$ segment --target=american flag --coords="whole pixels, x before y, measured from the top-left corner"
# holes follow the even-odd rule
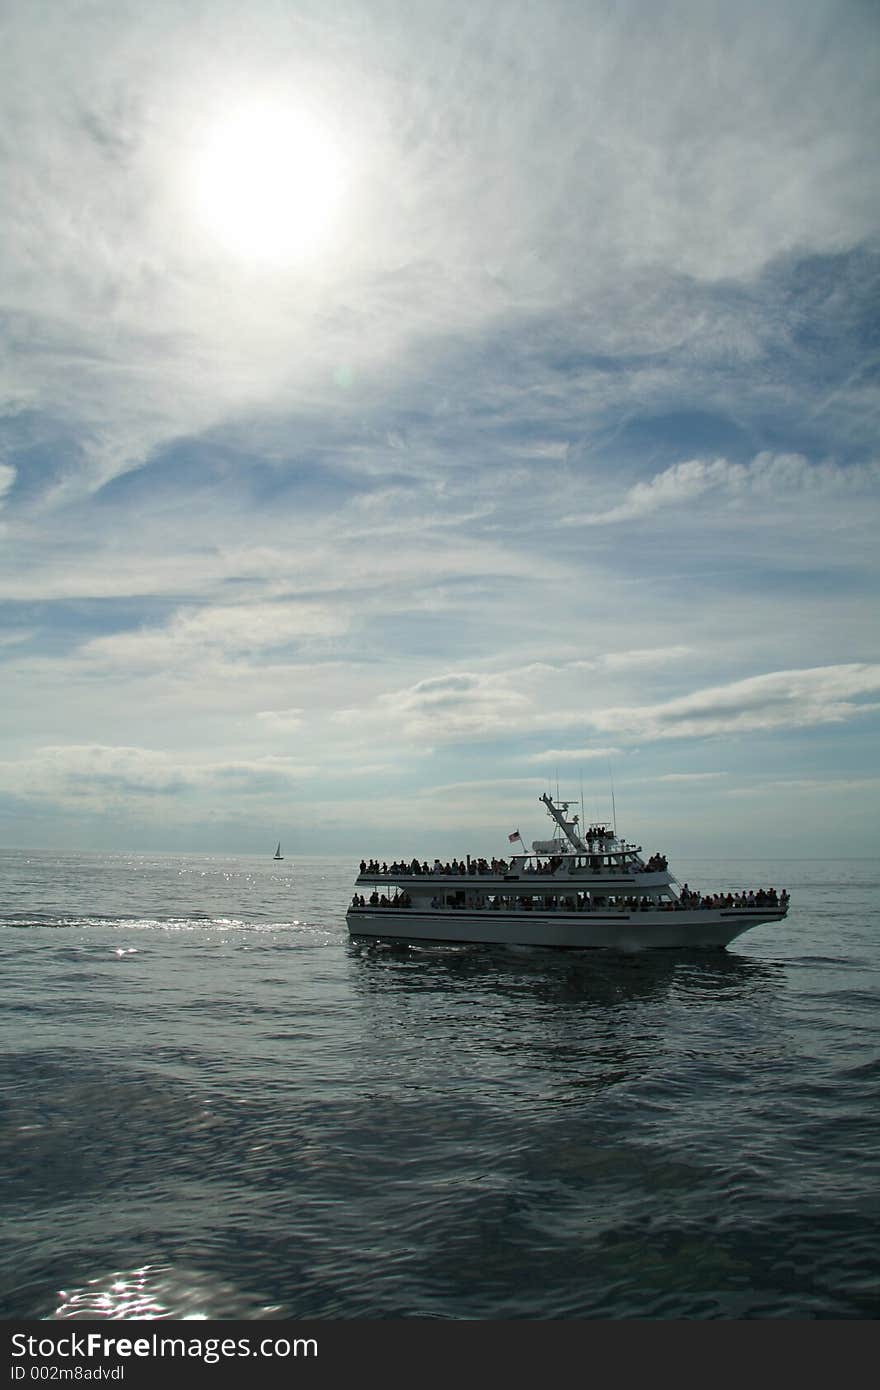
[[[509,842],[514,842],[520,839],[520,833],[518,830],[508,835]]]

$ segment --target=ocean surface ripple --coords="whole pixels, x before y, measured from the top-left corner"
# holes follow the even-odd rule
[[[26,1318],[857,1319],[880,1317],[878,863],[865,860],[698,863],[683,866],[692,886],[770,882],[793,893],[788,920],[755,929],[725,951],[624,954],[486,948],[393,948],[349,942],[343,918],[356,868],[349,861],[6,852],[0,853],[0,938],[4,975],[0,1161],[5,1175],[0,1317]]]

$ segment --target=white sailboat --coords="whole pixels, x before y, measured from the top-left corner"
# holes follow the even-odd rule
[[[282,860],[284,857],[281,852],[281,845],[279,840],[274,856],[273,856],[275,860]]]

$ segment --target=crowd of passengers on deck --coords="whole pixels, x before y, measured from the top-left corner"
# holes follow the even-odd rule
[[[386,861],[362,860],[359,867],[361,875],[392,877],[427,876],[459,877],[504,874],[514,866],[503,859],[475,857],[469,857],[465,860],[454,859],[444,863],[435,858],[432,866],[415,858],[410,861],[394,861],[389,865]],[[546,859],[528,859],[522,869],[528,874],[555,874],[563,861],[564,855],[552,855]],[[645,864],[635,864],[640,872],[665,871],[668,867],[666,856],[655,853]],[[600,867],[598,860],[590,865],[594,872],[602,868],[603,872],[620,873],[629,872],[629,866],[616,859]]]
[[[360,874],[392,876],[399,875],[431,875],[456,876],[501,873],[505,872],[510,868],[504,859],[468,858],[462,862],[457,859],[443,864],[437,857],[430,868],[426,860],[420,863],[415,857],[410,861],[395,861],[390,865],[384,861],[380,864],[378,860],[360,861]]]
[[[666,871],[668,867],[668,862],[666,857],[656,852],[648,859],[644,865],[644,871]]]
[[[578,894],[538,897],[496,894],[488,897],[481,894],[469,895],[466,901],[433,897],[430,905],[433,910],[444,908],[475,910],[565,911],[576,912],[607,911],[666,911],[721,908],[742,909],[768,908],[774,910],[786,909],[789,893],[784,889],[779,893],[773,888],[701,895],[684,885],[680,897],[660,900],[635,896]],[[413,902],[405,890],[389,895],[374,890],[368,900],[371,907],[399,909],[409,908]],[[366,908],[368,903],[364,896],[355,894],[351,904],[352,908]]]
[[[701,894],[690,889],[686,882],[682,888],[680,898],[681,906],[709,908],[743,908],[784,907],[787,903],[790,896],[785,888],[778,895],[775,888],[739,891],[732,893]]]

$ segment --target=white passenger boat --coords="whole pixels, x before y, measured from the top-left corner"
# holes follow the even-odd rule
[[[784,919],[789,905],[788,891],[764,888],[702,894],[677,881],[662,854],[643,858],[641,847],[627,842],[604,824],[580,828],[577,815],[569,819],[570,803],[544,795],[540,798],[555,826],[552,839],[534,842],[529,853],[516,831],[508,841],[519,842],[524,852],[488,860],[468,856],[464,862],[362,861],[346,922],[351,936],[406,942],[437,942],[618,949],[722,947],[754,926]]]

